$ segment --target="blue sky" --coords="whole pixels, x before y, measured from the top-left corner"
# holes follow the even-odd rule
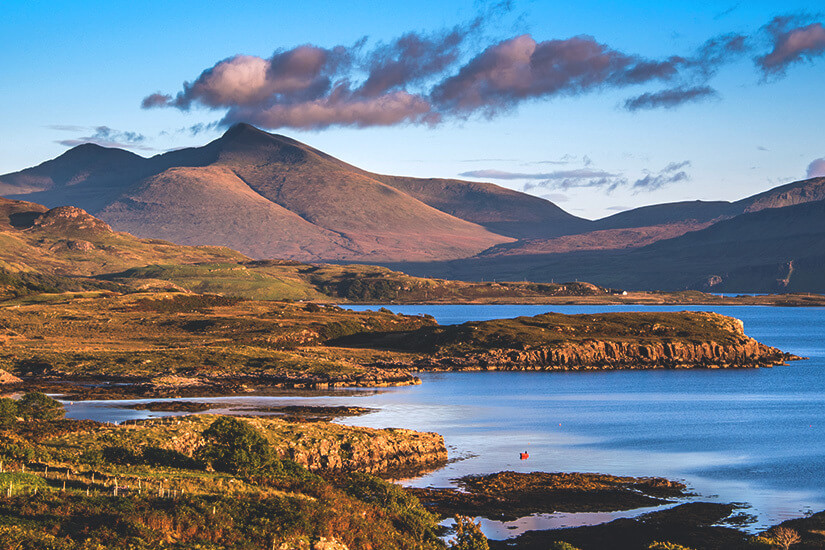
[[[488,181],[548,198],[574,214],[594,218],[644,204],[693,199],[733,200],[825,170],[824,156],[825,22],[819,2],[580,2],[517,1],[496,4],[473,1],[343,2],[244,2],[242,7],[222,2],[84,2],[66,3],[5,1],[0,9],[0,47],[2,52],[0,174],[35,165],[81,142],[119,143],[146,157],[174,147],[201,145],[220,135],[228,124],[242,119],[300,140],[358,166],[378,172],[429,177],[458,177]],[[397,39],[406,35],[429,45],[399,79],[367,93],[365,82],[405,56]],[[250,99],[247,89],[214,78],[229,58],[232,70],[268,69],[260,96]],[[312,86],[297,83],[286,93],[291,55],[310,52],[325,61]],[[523,48],[536,49],[527,67],[517,59]],[[727,40],[714,55],[702,47]],[[541,65],[545,74],[523,74]],[[148,109],[141,102],[155,96]]]

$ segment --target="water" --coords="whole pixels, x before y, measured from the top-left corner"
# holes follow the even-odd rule
[[[812,359],[770,369],[661,371],[434,373],[422,373],[423,385],[328,397],[249,397],[209,399],[222,411],[231,406],[290,404],[359,405],[379,408],[374,414],[339,420],[345,424],[379,427],[403,427],[442,433],[454,461],[442,469],[406,483],[418,486],[447,486],[451,479],[468,474],[502,471],[578,471],[682,479],[705,500],[747,503],[756,519],[751,530],[825,508],[825,311],[821,308],[616,306],[386,306],[400,313],[433,315],[441,324],[543,313],[550,310],[565,313],[642,310],[695,310],[714,311],[743,319],[747,333],[765,343]],[[113,411],[111,402],[69,405],[69,416],[115,420],[152,416],[147,411]],[[519,460],[520,451],[529,451],[529,460]]]

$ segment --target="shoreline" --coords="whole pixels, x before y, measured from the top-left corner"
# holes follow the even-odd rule
[[[455,513],[477,518],[514,524],[527,521],[536,514],[567,515],[576,520],[575,525],[546,529],[522,529],[512,537],[490,538],[491,548],[505,548],[517,540],[518,548],[537,548],[573,533],[578,541],[597,540],[603,530],[636,531],[645,532],[648,518],[665,518],[669,529],[679,533],[688,532],[717,536],[721,532],[729,541],[740,540],[744,546],[749,538],[763,529],[747,529],[747,523],[740,523],[742,504],[705,501],[682,483],[661,478],[619,477],[608,474],[547,473],[539,471],[532,474],[516,474],[512,472],[501,472],[480,476],[467,476],[456,481],[455,487],[463,487],[460,493],[453,489],[405,489],[418,497],[426,507],[433,510],[431,499],[439,495],[447,495],[447,501],[454,500],[448,512],[438,511],[440,516],[449,517]],[[535,488],[520,492],[523,482],[511,483],[510,496],[515,501],[501,500],[502,491],[507,492],[507,483],[495,483],[492,489],[484,489],[488,478],[500,478],[509,474],[527,478],[531,477],[573,479],[560,494],[567,505],[558,504],[542,509],[541,501],[536,501]],[[341,407],[318,407],[310,405],[294,407],[306,413],[317,407],[337,418],[351,415]],[[626,493],[616,492],[606,501],[602,498],[604,489],[599,484],[603,479],[628,489]],[[714,517],[713,524],[695,524],[697,515],[704,517]],[[582,522],[577,513],[593,513],[593,521]],[[154,402],[144,409],[157,411],[165,408]],[[809,517],[800,512],[799,516],[790,522],[810,521]],[[482,495],[482,500],[474,499],[462,504],[467,495]],[[651,483],[647,489],[637,489],[633,483]],[[465,493],[473,485],[481,489],[481,493]],[[166,423],[162,418],[136,423]],[[512,508],[514,502],[521,502],[521,507]],[[414,477],[428,474],[420,471]],[[167,417],[183,420],[187,417]],[[331,419],[323,418],[322,425]],[[386,470],[384,474],[392,474],[392,470]],[[356,411],[356,417],[364,411]],[[281,410],[289,407],[274,407]],[[588,487],[583,492],[579,487]],[[394,473],[404,474],[403,470]]]

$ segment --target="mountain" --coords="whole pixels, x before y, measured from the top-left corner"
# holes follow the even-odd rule
[[[50,206],[70,204],[84,209],[118,229],[140,236],[165,239],[184,244],[223,245],[260,258],[276,257],[310,261],[430,261],[468,257],[493,246],[527,236],[544,237],[585,230],[591,222],[566,213],[549,201],[489,184],[447,180],[430,180],[372,174],[289,138],[264,132],[243,123],[231,127],[222,137],[202,147],[172,151],[148,159],[116,149],[84,144],[36,167],[0,177],[0,190],[6,197],[35,201]]]
[[[254,258],[277,258],[310,262],[359,262],[411,269],[415,274],[472,280],[501,279],[547,281],[580,279],[611,287],[676,289],[701,287],[742,291],[820,288],[815,277],[803,274],[813,272],[821,251],[821,220],[802,207],[825,200],[825,177],[798,181],[736,201],[691,201],[645,206],[594,221],[575,217],[547,200],[491,184],[447,179],[426,179],[378,174],[358,168],[302,143],[240,123],[205,146],[174,150],[150,158],[86,143],[35,167],[0,177],[0,192],[8,197],[38,202],[50,207],[69,205],[82,208],[118,231],[190,245],[225,245]],[[42,213],[33,205],[31,211],[8,214],[9,223],[21,224]]]
[[[594,229],[611,229],[650,226],[689,222],[709,222],[733,217],[744,213],[755,212],[768,208],[777,208],[821,200],[825,200],[825,178],[820,177],[790,183],[734,202],[720,201],[687,201],[646,206],[621,212],[594,222]]]
[[[633,249],[595,250],[555,253],[508,255],[487,253],[474,258],[447,262],[421,264],[405,263],[391,266],[413,275],[446,277],[473,280],[484,279],[545,281],[584,280],[603,286],[622,288],[671,290],[696,289],[717,292],[825,292],[825,200],[774,208],[766,208],[717,222],[703,229]]]
[[[646,206],[629,210],[591,222],[585,230],[548,238],[529,238],[496,246],[480,254],[484,257],[547,254],[591,250],[617,250],[642,247],[658,241],[674,238],[694,231],[698,231],[724,220],[770,208],[781,208],[825,199],[825,178],[815,178],[794,182],[735,202],[717,201],[687,201]]]

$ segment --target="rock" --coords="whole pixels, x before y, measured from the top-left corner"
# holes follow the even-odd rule
[[[0,369],[0,385],[6,385],[13,384],[22,383],[21,379],[4,370]]]
[[[50,230],[54,229],[64,234],[66,231],[79,232],[104,233],[111,233],[112,229],[109,225],[89,214],[85,210],[72,206],[61,206],[52,209],[42,214],[35,219],[31,229]]]

